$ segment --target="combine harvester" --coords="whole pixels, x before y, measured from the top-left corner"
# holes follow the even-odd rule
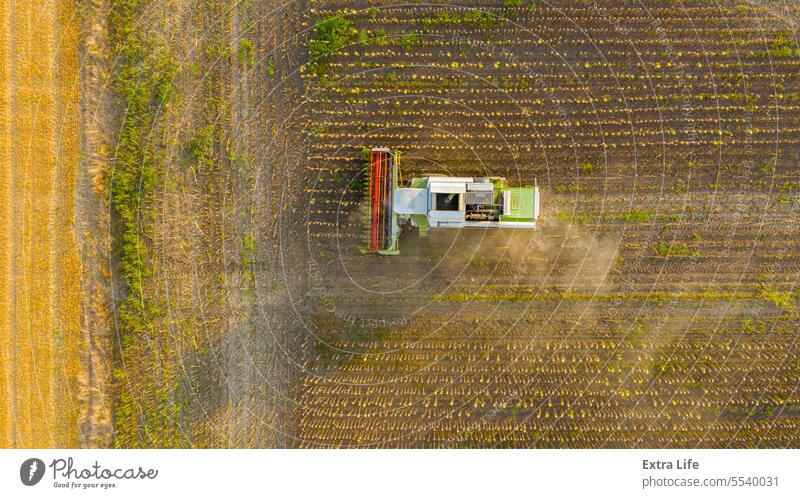
[[[406,187],[400,187],[399,153],[386,148],[370,149],[368,175],[369,210],[367,242],[362,251],[394,255],[399,254],[398,242],[401,224],[406,221],[418,228],[421,236],[425,236],[429,228],[515,228],[534,229],[539,215],[539,187],[507,187],[504,177],[454,177],[427,175],[411,179]]]

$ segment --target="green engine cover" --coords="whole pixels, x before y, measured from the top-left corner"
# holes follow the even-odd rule
[[[531,187],[512,187],[502,190],[510,193],[510,204],[508,212],[500,216],[500,221],[512,221],[525,222],[534,221],[535,188]]]

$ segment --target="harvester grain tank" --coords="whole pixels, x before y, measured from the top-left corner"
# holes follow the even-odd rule
[[[425,175],[410,179],[404,187],[400,184],[399,153],[386,148],[372,148],[369,153],[368,180],[369,217],[368,222],[369,228],[364,251],[385,254],[399,254],[398,242],[401,225],[407,222],[418,228],[421,236],[426,235],[429,229],[448,228],[475,228],[490,229],[507,228],[534,229],[539,216],[539,190],[537,186],[509,187],[503,177],[456,177]]]

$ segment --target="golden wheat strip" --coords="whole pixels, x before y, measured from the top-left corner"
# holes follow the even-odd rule
[[[0,214],[4,223],[0,229],[0,400],[0,445],[20,447],[75,446],[77,439],[77,401],[74,396],[76,379],[80,372],[79,283],[76,278],[79,274],[73,227],[73,199],[79,147],[79,93],[76,19],[73,0],[44,0],[14,4],[13,10],[4,0],[0,5],[3,27],[0,41],[1,115],[3,125],[0,140]]]
[[[12,432],[12,417],[14,402],[12,397],[11,380],[12,365],[10,352],[11,344],[11,273],[10,269],[11,245],[11,180],[10,176],[11,158],[11,97],[9,61],[11,52],[10,47],[10,36],[9,7],[7,2],[3,0],[0,4],[0,447],[11,447],[14,443]]]
[[[80,118],[81,114],[79,58],[79,30],[75,0],[59,0],[56,9],[57,15],[53,20],[57,34],[58,54],[55,77],[61,83],[56,106],[63,111],[60,122],[58,170],[53,187],[58,198],[51,216],[54,220],[60,220],[61,228],[55,232],[58,236],[53,242],[52,253],[56,255],[56,307],[59,311],[56,321],[58,333],[56,337],[55,350],[64,361],[55,372],[56,379],[65,379],[59,386],[58,399],[62,400],[64,407],[61,423],[60,445],[72,446],[79,443],[78,422],[81,408],[77,397],[79,376],[83,373],[81,354],[83,339],[81,332],[81,285],[78,277],[82,274],[77,246],[74,199],[76,190],[76,178],[80,157]]]

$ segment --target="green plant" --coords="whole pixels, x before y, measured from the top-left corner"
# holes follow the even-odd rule
[[[586,224],[592,221],[593,217],[590,213],[580,212],[571,212],[561,211],[557,213],[557,221],[564,223]]]
[[[652,210],[642,210],[634,208],[626,214],[619,215],[619,219],[624,222],[651,222],[654,216]]]
[[[769,162],[765,165],[759,168],[760,173],[767,175],[775,175],[777,168],[778,159],[776,155],[773,155]]]
[[[213,144],[215,128],[213,124],[209,124],[196,132],[187,144],[186,151],[190,157],[198,161],[204,161],[208,160],[209,153]]]
[[[757,296],[777,306],[786,311],[791,312],[795,311],[795,305],[791,293],[787,291],[783,292],[779,291],[772,286],[766,285],[761,285]]]
[[[154,211],[148,200],[158,178],[158,145],[148,137],[158,120],[157,110],[171,100],[173,93],[172,81],[177,71],[175,64],[162,47],[141,31],[138,22],[146,5],[138,0],[129,0],[118,4],[109,17],[120,65],[114,81],[114,90],[121,98],[125,108],[113,164],[108,178],[118,244],[120,270],[124,284],[125,294],[117,310],[121,361],[140,362],[136,339],[142,335],[151,336],[154,332],[154,322],[162,313],[160,306],[145,291],[145,282],[153,274],[148,248],[141,235],[143,229],[154,221]],[[158,446],[177,445],[178,431],[174,422],[183,405],[170,392],[160,393],[156,401],[145,408],[139,408],[125,370],[117,368],[114,372],[114,380],[120,387],[116,413],[116,445],[152,444]]]
[[[472,25],[483,28],[489,28],[503,21],[503,19],[495,17],[490,13],[477,10],[471,10],[462,14],[445,12],[441,12],[434,16],[430,16],[423,18],[422,22],[425,27],[430,27],[436,25],[457,25],[461,24]]]
[[[237,51],[237,59],[240,64],[245,64],[249,67],[253,67],[255,60],[255,53],[253,45],[251,41],[247,39],[242,39],[239,44]]]
[[[658,255],[663,257],[674,256],[694,256],[698,255],[697,253],[692,251],[688,246],[680,244],[667,244],[663,242],[654,247],[654,252]]]
[[[409,49],[414,43],[418,42],[420,38],[418,33],[412,32],[410,33],[406,33],[401,36],[401,46],[405,49]]]
[[[769,44],[769,55],[774,58],[779,58],[800,57],[800,48],[797,48],[795,44],[791,40],[789,34],[782,32],[777,34]]]
[[[369,30],[361,30],[357,31],[356,36],[357,42],[363,46],[376,45],[382,46],[388,44],[388,35],[384,28],[379,28],[373,31]]]
[[[471,266],[478,267],[485,267],[489,266],[492,262],[493,261],[485,257],[475,257],[471,259],[470,260],[468,264]]]
[[[371,43],[374,43],[380,46],[388,43],[388,34],[384,28],[379,28],[373,32],[370,32],[370,39]]]
[[[322,68],[331,54],[339,50],[350,42],[357,33],[348,20],[341,16],[333,16],[316,19],[313,34],[313,38],[309,43],[308,47],[309,51],[309,67],[313,75],[319,75]]]

